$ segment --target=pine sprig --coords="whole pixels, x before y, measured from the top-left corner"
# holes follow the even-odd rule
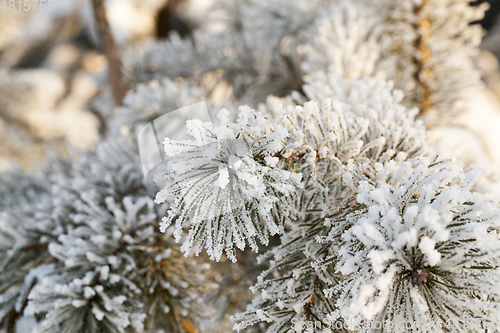
[[[197,121],[188,121],[188,130],[195,140],[178,142],[165,138],[165,151],[172,171],[161,176],[166,180],[172,178],[172,183],[159,192],[156,197],[156,203],[164,202],[170,195],[176,199],[160,226],[164,231],[174,220],[176,225],[175,238],[180,241],[183,226],[190,223],[189,235],[182,248],[188,254],[193,248],[198,254],[204,246],[212,259],[219,260],[224,248],[229,258],[235,261],[234,246],[243,250],[247,241],[253,250],[257,251],[257,240],[266,245],[270,234],[282,233],[285,224],[290,222],[295,213],[294,205],[300,184],[301,175],[284,170],[278,166],[279,159],[273,156],[282,149],[286,141],[287,131],[263,115],[247,107],[241,107],[237,123],[228,122],[228,111],[223,109],[219,114],[220,126],[213,128],[211,124]]]
[[[201,325],[200,319],[207,314],[208,309],[203,305],[203,298],[212,285],[203,281],[203,266],[184,258],[168,234],[161,233],[158,226],[159,218],[167,209],[166,205],[155,205],[151,197],[156,189],[145,184],[136,152],[126,144],[101,144],[97,154],[80,155],[81,161],[69,163],[55,161],[46,170],[48,184],[42,193],[44,206],[35,205],[21,209],[6,210],[2,218],[4,225],[12,225],[10,229],[2,227],[2,236],[9,241],[0,256],[2,286],[1,309],[3,323],[14,330],[16,318],[35,314],[41,320],[39,330],[43,332],[157,332],[162,329],[171,332],[190,332]]]
[[[463,175],[460,170],[448,162],[432,162],[419,159],[406,162],[399,167],[387,165],[379,171],[379,183],[376,187],[362,181],[356,200],[366,206],[361,212],[348,217],[353,225],[345,232],[332,232],[326,237],[319,237],[318,242],[338,244],[340,250],[335,254],[336,270],[345,277],[340,285],[325,289],[326,295],[337,298],[337,310],[331,313],[329,319],[350,321],[362,318],[369,320],[388,321],[395,325],[407,322],[415,322],[425,327],[423,331],[442,332],[475,332],[483,325],[498,325],[497,287],[499,282],[497,255],[500,250],[498,232],[500,216],[495,203],[469,191],[478,174]],[[480,326],[470,326],[472,322]]]

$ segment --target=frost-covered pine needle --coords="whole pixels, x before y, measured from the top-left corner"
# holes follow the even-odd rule
[[[193,120],[187,122],[188,133],[195,139],[186,141],[175,141],[165,137],[164,145],[170,171],[162,175],[166,179],[173,178],[172,182],[155,196],[157,204],[163,202],[172,196],[176,199],[161,224],[162,231],[175,221],[175,238],[180,241],[183,227],[190,224],[189,234],[182,247],[186,254],[194,248],[198,254],[204,246],[212,259],[219,260],[224,249],[231,259],[235,261],[234,246],[243,251],[247,242],[253,250],[257,250],[257,240],[266,245],[269,236],[283,232],[284,224],[290,222],[296,211],[297,192],[301,185],[301,175],[279,168],[283,164],[274,155],[282,150],[289,132],[271,119],[247,107],[240,107],[238,122],[230,122],[228,118],[229,112],[223,108],[219,113],[220,124],[214,127],[209,123]]]

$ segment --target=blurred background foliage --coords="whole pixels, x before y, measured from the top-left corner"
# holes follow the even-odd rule
[[[88,149],[94,147],[98,140],[102,117],[93,107],[91,102],[98,96],[106,93],[106,76],[107,60],[98,41],[90,1],[74,0],[57,0],[52,2],[54,11],[20,11],[17,6],[15,11],[0,10],[0,169],[5,170],[19,167],[32,169],[46,158],[47,154],[65,154],[69,147]],[[174,30],[186,37],[198,23],[210,3],[205,1],[167,0],[110,0],[106,2],[108,20],[121,53],[149,39],[164,39]]]
[[[31,169],[45,159],[48,154],[66,154],[68,147],[88,149],[94,147],[103,128],[103,116],[92,101],[109,93],[105,85],[107,61],[98,42],[90,1],[80,0],[55,0],[53,11],[0,11],[0,169],[5,170],[19,167]],[[214,0],[107,0],[106,5],[109,22],[120,52],[124,53],[150,39],[166,39],[173,30],[184,38],[189,38],[193,30],[203,24],[203,20]],[[500,0],[479,0],[474,5],[489,1],[490,8],[480,23],[487,32],[481,47],[483,51],[473,60],[483,73],[483,79],[490,91],[489,97],[494,99],[500,97],[500,73],[498,60],[500,56]]]

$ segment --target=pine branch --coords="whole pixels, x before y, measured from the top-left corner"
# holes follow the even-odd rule
[[[120,56],[113,38],[107,18],[104,0],[92,0],[97,29],[101,44],[108,61],[108,74],[114,102],[117,107],[123,105],[123,99],[126,93],[126,90],[122,82],[122,76],[121,67],[122,65]]]

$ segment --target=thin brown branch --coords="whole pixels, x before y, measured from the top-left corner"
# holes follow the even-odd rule
[[[420,114],[424,114],[429,111],[431,104],[431,93],[429,83],[431,72],[430,68],[426,66],[431,56],[431,51],[429,45],[429,41],[431,34],[430,22],[428,18],[423,16],[423,14],[428,3],[428,0],[422,0],[421,4],[415,7],[414,13],[416,17],[416,21],[413,26],[417,34],[417,37],[415,41],[415,46],[419,53],[419,55],[412,57],[416,67],[415,76],[416,80],[420,86],[420,92],[418,98],[420,106]]]
[[[22,246],[19,250],[21,252],[25,252],[33,250],[46,250],[48,247],[48,243],[33,243],[35,244],[30,244]],[[0,249],[0,254],[3,253],[7,252],[9,250],[3,249],[1,251]]]
[[[272,155],[272,157],[276,157],[280,159],[280,160],[284,160],[287,164],[288,163],[295,159],[299,159],[303,158],[306,154],[305,152],[296,152],[298,153],[293,153],[288,157],[285,158],[282,153],[277,153]],[[254,158],[257,161],[264,161],[264,157],[262,156],[258,156]],[[317,157],[318,161],[322,161],[326,159],[324,158],[320,158],[320,156],[319,152],[317,153],[316,154],[316,159]]]
[[[393,285],[395,285],[401,282],[406,279],[410,278],[410,275],[407,274],[405,275],[401,278],[393,282]]]
[[[32,250],[44,250],[48,248],[48,243],[33,243],[35,244],[31,244],[23,246],[20,250],[24,252]]]
[[[156,38],[168,38],[171,32],[175,30],[183,37],[191,33],[191,28],[187,22],[180,18],[178,14],[178,10],[181,5],[187,1],[184,0],[169,0],[163,7],[159,9],[156,19]]]
[[[104,0],[92,0],[98,35],[105,55],[108,61],[108,75],[115,106],[123,105],[123,101],[126,91],[125,87],[123,86],[121,65],[122,65],[120,56],[113,38],[107,18]]]

